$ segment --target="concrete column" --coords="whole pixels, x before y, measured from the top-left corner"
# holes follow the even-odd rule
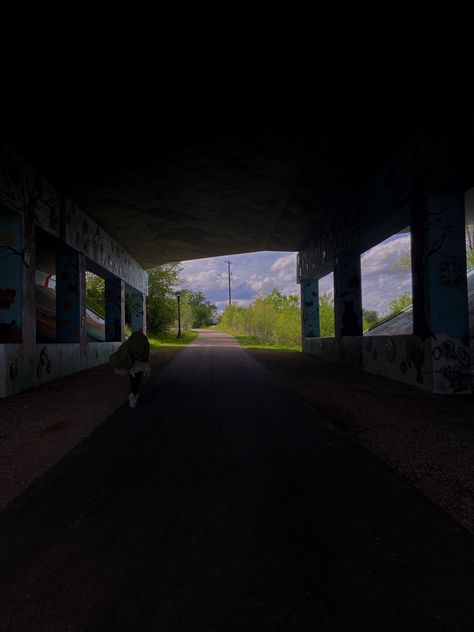
[[[334,271],[335,315],[335,331],[336,337],[347,336],[362,336],[362,309],[361,286],[361,277],[360,254],[351,252],[344,252],[337,257]]]
[[[469,318],[466,266],[464,192],[453,192],[422,198],[413,202],[411,210],[413,308],[413,331],[424,347],[423,364],[426,370],[428,358],[431,354],[433,377],[433,391],[438,392],[471,392],[470,373]]]
[[[23,296],[24,268],[27,262],[24,262],[24,250],[23,217],[19,214],[0,215],[0,343],[20,343],[23,339]]]
[[[302,332],[303,338],[316,337],[320,336],[319,294],[319,283],[318,279],[306,279],[301,282],[301,298],[302,320]]]
[[[57,342],[68,343],[85,343],[86,337],[85,317],[86,313],[85,278],[85,259],[83,255],[75,251],[57,253],[56,260],[56,306],[57,328]]]
[[[146,334],[146,296],[141,293],[131,293],[131,324],[132,332],[141,330]]]
[[[125,314],[125,284],[123,280],[119,279],[105,279],[105,337],[106,341],[122,341],[124,338]]]

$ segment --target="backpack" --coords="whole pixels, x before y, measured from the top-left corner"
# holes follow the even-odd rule
[[[134,362],[130,354],[129,345],[127,340],[115,351],[110,355],[109,360],[109,366],[113,369],[124,370],[128,370],[132,368]]]

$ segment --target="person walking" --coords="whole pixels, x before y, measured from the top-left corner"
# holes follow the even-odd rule
[[[148,362],[150,350],[150,345],[148,339],[141,329],[132,333],[132,335],[120,345],[120,346],[110,357],[109,363],[116,374],[123,375],[129,375],[130,383],[130,393],[128,397],[130,408],[135,408],[139,397],[139,387],[142,377],[150,375],[150,367]]]

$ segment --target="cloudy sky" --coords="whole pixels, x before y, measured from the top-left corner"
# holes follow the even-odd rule
[[[280,252],[259,252],[188,261],[183,263],[183,287],[203,292],[209,301],[216,304],[220,312],[228,302],[228,281],[226,259],[231,261],[232,279],[232,302],[246,307],[259,295],[265,295],[276,287],[285,294],[299,294],[300,290],[296,282],[296,253]],[[392,269],[393,264],[404,254],[410,251],[410,235],[403,232],[390,238],[363,254],[361,261],[363,301],[364,308],[375,309],[381,314],[387,311],[390,300],[404,292],[411,292],[411,275]],[[320,281],[320,292],[332,291],[332,274]]]

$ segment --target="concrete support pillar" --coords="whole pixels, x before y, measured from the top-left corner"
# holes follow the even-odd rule
[[[431,355],[433,378],[433,391],[438,392],[471,392],[470,372],[469,325],[466,262],[464,192],[457,192],[436,195],[413,201],[411,211],[413,310],[413,331],[423,349],[423,364],[426,369],[428,356]]]
[[[141,330],[146,334],[146,296],[141,293],[131,293],[131,326],[132,332]]]
[[[344,252],[337,257],[334,271],[335,313],[335,331],[336,337],[347,336],[362,336],[362,307],[360,254],[351,252]]]
[[[57,342],[68,343],[86,343],[86,329],[85,325],[86,307],[85,284],[85,256],[75,251],[57,253],[56,260],[56,303],[57,331]]]
[[[302,332],[303,338],[320,337],[319,293],[319,283],[318,279],[306,279],[301,282],[301,298],[302,320]]]
[[[105,279],[105,337],[106,341],[122,341],[124,338],[125,314],[125,284],[123,280],[119,279]]]
[[[23,257],[24,241],[22,216],[18,214],[0,215],[0,343],[18,343],[23,341],[23,272],[24,262]]]

